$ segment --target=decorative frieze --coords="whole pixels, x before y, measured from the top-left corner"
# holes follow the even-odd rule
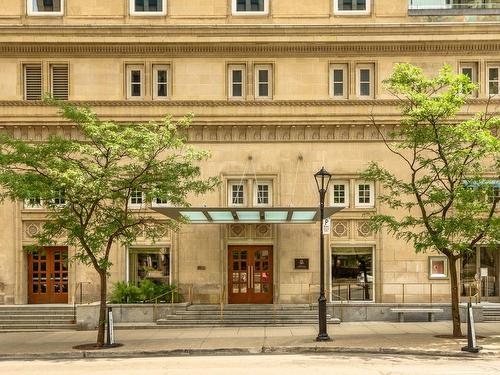
[[[349,233],[349,221],[345,220],[338,221],[334,220],[333,219],[331,223],[332,227],[332,235],[333,237],[342,238],[349,238],[350,234]]]
[[[272,239],[273,235],[272,225],[266,223],[258,224],[244,224],[237,223],[233,224],[228,224],[228,239]]]
[[[26,240],[30,240],[40,233],[43,223],[44,222],[38,221],[24,221],[23,224],[23,239]]]
[[[359,237],[367,238],[368,237],[372,237],[373,235],[372,227],[371,226],[369,221],[357,221],[357,233]]]

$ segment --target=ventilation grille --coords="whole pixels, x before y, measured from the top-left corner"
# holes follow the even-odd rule
[[[41,100],[42,96],[42,72],[41,65],[24,65],[25,77],[25,100]]]
[[[68,65],[52,65],[51,68],[52,86],[51,84],[53,98],[60,100],[68,100]]]

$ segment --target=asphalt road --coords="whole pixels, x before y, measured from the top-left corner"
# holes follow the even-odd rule
[[[293,375],[298,374],[317,375],[321,374],[350,375],[395,375],[400,374],[417,375],[421,374],[458,375],[466,374],[471,375],[500,375],[500,358],[482,358],[478,359],[462,358],[442,358],[430,356],[417,357],[386,355],[330,355],[270,355],[186,357],[102,359],[43,361],[10,361],[0,362],[0,374],[5,375],[15,374],[56,375],[80,374],[117,375],[129,374],[150,375],[251,375]]]

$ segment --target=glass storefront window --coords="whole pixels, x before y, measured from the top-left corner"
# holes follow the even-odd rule
[[[169,249],[159,248],[155,248],[151,249],[129,249],[129,281],[133,283],[137,284],[143,280],[148,279],[159,283],[170,284],[170,253]]]
[[[332,301],[344,300],[361,301],[373,300],[373,251],[372,247],[332,247],[331,263]]]

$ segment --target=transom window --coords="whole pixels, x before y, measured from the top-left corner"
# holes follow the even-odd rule
[[[334,13],[339,14],[370,14],[370,0],[334,0]]]
[[[256,77],[255,80],[256,87],[255,88],[257,98],[272,98],[272,65],[256,65],[255,70]]]
[[[27,5],[28,15],[55,15],[55,16],[63,14],[64,0],[27,0]]]
[[[272,201],[272,186],[270,182],[266,182],[262,183],[260,182],[256,182],[255,185],[255,199],[254,204],[257,205],[270,205]]]
[[[332,197],[331,202],[332,206],[337,207],[345,207],[349,206],[349,183],[346,181],[333,181],[332,186]]]
[[[130,15],[162,15],[166,14],[166,0],[130,0]]]
[[[374,190],[372,182],[357,182],[356,185],[356,196],[355,207],[374,207]]]
[[[244,65],[229,65],[229,97],[236,99],[243,99],[245,96],[245,72],[246,70]]]
[[[500,67],[498,66],[489,66],[488,69],[488,94],[491,95],[496,95],[500,93],[499,89],[500,87]]]
[[[231,183],[230,186],[230,204],[233,205],[244,205],[245,203],[245,196],[244,183]]]
[[[267,14],[269,10],[269,0],[232,0],[232,11],[233,15],[246,14]]]

